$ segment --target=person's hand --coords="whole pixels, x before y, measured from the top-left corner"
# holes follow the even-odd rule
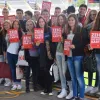
[[[93,48],[89,45],[91,44],[88,44],[88,48],[89,50],[93,50]]]
[[[39,46],[40,44],[40,42],[36,42],[36,46]]]
[[[75,45],[70,45],[71,50],[72,49],[75,49]]]

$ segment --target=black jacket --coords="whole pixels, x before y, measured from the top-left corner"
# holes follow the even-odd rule
[[[2,33],[1,31],[0,34],[0,55],[3,55],[3,52],[6,52],[7,48],[7,46],[5,38],[3,34]]]

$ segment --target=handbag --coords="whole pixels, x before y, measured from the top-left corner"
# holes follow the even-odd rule
[[[0,78],[7,78],[12,79],[11,70],[8,64],[4,62],[0,62]]]
[[[96,72],[97,68],[97,64],[94,52],[93,50],[90,55],[85,56],[83,62],[83,67],[84,71],[89,72]]]
[[[18,61],[16,65],[24,66],[28,66],[28,63],[25,59],[25,55],[24,50],[20,50],[18,56]]]
[[[22,79],[23,77],[23,71],[18,65],[16,68],[16,79]]]

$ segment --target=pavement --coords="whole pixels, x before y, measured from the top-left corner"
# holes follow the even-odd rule
[[[23,82],[23,87],[22,91],[12,92],[14,93],[10,92],[6,92],[9,91],[10,91],[10,87],[5,87],[2,85],[0,85],[0,100],[12,100],[10,99],[15,100],[65,100],[65,98],[61,99],[59,99],[57,98],[57,94],[58,90],[56,89],[53,90],[53,94],[55,95],[51,96],[47,95],[42,95],[40,94],[42,90],[37,92],[32,91],[29,93],[25,93],[25,86]],[[84,100],[97,100],[95,99],[89,99],[85,98]],[[1,91],[6,91],[4,93]],[[30,87],[31,89],[31,86]]]

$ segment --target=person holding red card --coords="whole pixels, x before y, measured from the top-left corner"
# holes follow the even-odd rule
[[[34,91],[37,91],[38,75],[39,73],[39,55],[36,47],[34,41],[34,29],[36,26],[35,22],[34,21],[30,19],[30,20],[27,21],[26,24],[27,35],[31,35],[32,37],[32,48],[28,49],[24,49],[25,53],[25,59],[28,63],[29,65],[30,66],[26,67],[26,91],[27,93],[30,92],[29,86],[29,82],[30,78],[29,80],[30,74],[30,69],[32,69],[32,74],[33,80],[32,78],[33,83],[33,87]]]
[[[40,60],[40,72],[38,73],[40,73],[39,77],[40,75],[39,80],[41,85],[43,86],[44,90],[44,91],[40,93],[43,95],[44,95],[48,93],[49,95],[53,95],[52,90],[52,77],[49,72],[50,68],[54,61],[55,55],[55,47],[53,43],[52,44],[51,30],[50,26],[49,28],[44,18],[43,17],[39,17],[38,21],[37,22],[37,27],[35,28],[43,28],[44,30],[44,43],[37,42],[36,45],[38,48]]]
[[[65,61],[65,56],[63,52],[64,50],[63,51],[64,47],[63,48],[64,44],[64,41],[63,40],[66,33],[67,26],[66,28],[67,24],[67,20],[65,15],[64,14],[60,14],[57,19],[57,26],[60,26],[62,31],[61,33],[62,33],[61,39],[62,37],[62,39],[59,43],[58,41],[56,53],[56,58],[57,64],[59,71],[61,83],[61,93],[56,97],[61,98],[65,98],[63,97],[67,96],[67,89],[66,91],[67,88],[66,82],[66,78],[65,74],[66,76],[66,71],[67,67]]]
[[[7,57],[8,63],[11,69],[12,77],[13,84],[11,90],[14,90],[18,89],[18,90],[22,88],[21,83],[21,79],[16,79],[16,64],[18,60],[18,53],[20,46],[20,42],[18,41],[14,42],[10,42],[9,39],[9,33],[8,35],[8,40],[7,41],[9,42],[7,50]],[[12,23],[12,28],[15,29],[17,29],[18,33],[19,41],[21,39],[22,35],[22,33],[19,22],[20,21],[16,20]]]
[[[72,98],[73,100],[77,98],[79,98],[79,100],[83,100],[84,99],[85,85],[83,73],[82,63],[84,54],[84,43],[83,39],[85,38],[83,36],[84,32],[83,34],[81,33],[82,29],[78,24],[78,20],[76,15],[74,14],[70,14],[68,17],[68,27],[67,38],[65,39],[70,39],[72,41],[72,45],[70,45],[70,54],[67,59],[68,67],[71,77],[73,90],[73,98]],[[79,86],[79,90],[78,92],[78,88]],[[79,93],[79,97],[78,95]]]

